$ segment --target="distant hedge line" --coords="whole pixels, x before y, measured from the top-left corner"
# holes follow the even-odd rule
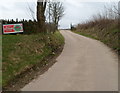
[[[97,39],[103,42],[109,46],[110,47],[117,51],[118,51],[118,52],[120,56],[120,43],[119,34],[120,36],[119,32],[120,32],[119,26],[120,24],[118,24],[118,20],[116,19],[98,19],[96,20],[92,20],[94,21],[87,22],[83,24],[80,24],[76,26],[76,31],[81,33],[82,34],[89,35],[87,36],[92,36]]]
[[[26,21],[28,20],[16,21],[18,20],[14,21],[12,18],[12,20],[8,21],[10,20],[2,20],[2,23],[5,24],[11,24],[22,23],[23,25],[24,34],[31,34],[36,32],[37,28],[37,24],[36,20],[32,21],[33,20],[30,20]]]
[[[35,19],[34,21],[30,20],[24,20],[24,19],[21,21],[16,20],[15,22],[12,18],[12,20],[2,20],[2,23],[5,24],[11,24],[22,23],[23,25],[24,34],[35,34],[37,31],[37,22]],[[55,32],[55,28],[53,23],[46,23],[46,26],[47,32],[53,32],[51,33]],[[39,32],[41,32],[40,30]]]

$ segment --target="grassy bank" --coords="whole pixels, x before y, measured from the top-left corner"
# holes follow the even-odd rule
[[[93,21],[95,20],[86,23],[84,24],[80,24],[75,28],[77,29],[72,32],[74,32],[88,37],[96,39],[101,41],[116,51],[118,51],[120,55],[120,47],[119,45],[120,41],[118,35],[120,31],[120,29],[118,29],[118,22],[117,20],[105,19],[99,19],[97,20]]]
[[[23,72],[27,69],[32,67],[34,65],[38,63],[42,64],[41,65],[41,67],[47,64],[46,62],[42,63],[42,60],[46,58],[47,56],[54,55],[54,52],[60,48],[60,46],[64,44],[64,39],[60,33],[58,32],[53,33],[55,34],[46,34],[28,35],[3,35],[3,41],[2,39],[3,45],[2,43],[3,55],[2,63],[3,67],[2,69],[3,73],[2,77],[3,79],[2,83],[4,87],[5,86],[18,75]]]

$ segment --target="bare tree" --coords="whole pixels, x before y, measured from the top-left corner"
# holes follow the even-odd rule
[[[27,1],[29,0],[26,0],[26,12],[25,12],[27,16],[28,16],[33,20],[35,20],[35,12],[34,7],[36,7],[36,6],[35,2],[30,3],[30,2]]]
[[[50,8],[50,15],[55,28],[56,31],[58,28],[58,24],[61,18],[63,17],[64,13],[64,8],[62,3],[60,2],[51,2],[49,6]]]
[[[35,20],[35,16],[34,18],[35,13],[31,6],[30,6],[28,2],[27,3],[28,9],[30,13],[30,17],[31,16],[33,20]]]
[[[118,3],[114,3],[111,5],[103,6],[106,8],[104,10],[106,11],[104,13],[106,14],[106,18],[111,19],[118,19],[118,16],[120,16],[119,8],[118,5],[119,7]]]
[[[37,18],[38,24],[38,28],[37,32],[46,32],[45,21],[45,12],[46,8],[47,0],[38,0],[37,3]]]

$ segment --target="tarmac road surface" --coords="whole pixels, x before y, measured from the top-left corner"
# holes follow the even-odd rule
[[[35,79],[24,87],[24,88],[21,89],[21,91],[118,91],[118,59],[117,54],[116,54],[109,48],[105,45],[99,41],[95,40],[79,35],[67,30],[63,30],[59,32],[61,32],[65,39],[65,45],[63,51],[60,56],[56,59],[57,61],[49,70],[42,75],[41,75],[36,79]]]

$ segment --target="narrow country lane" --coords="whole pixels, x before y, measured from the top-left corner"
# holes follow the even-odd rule
[[[91,39],[80,35],[78,35],[70,31],[64,30],[61,31],[62,34],[65,38],[65,45],[63,51],[59,57],[57,58],[57,62],[46,72],[42,75],[41,75],[36,79],[35,79],[23,88],[22,87],[21,91],[118,91],[118,61],[117,54],[111,51],[112,50],[102,43],[96,40]]]

